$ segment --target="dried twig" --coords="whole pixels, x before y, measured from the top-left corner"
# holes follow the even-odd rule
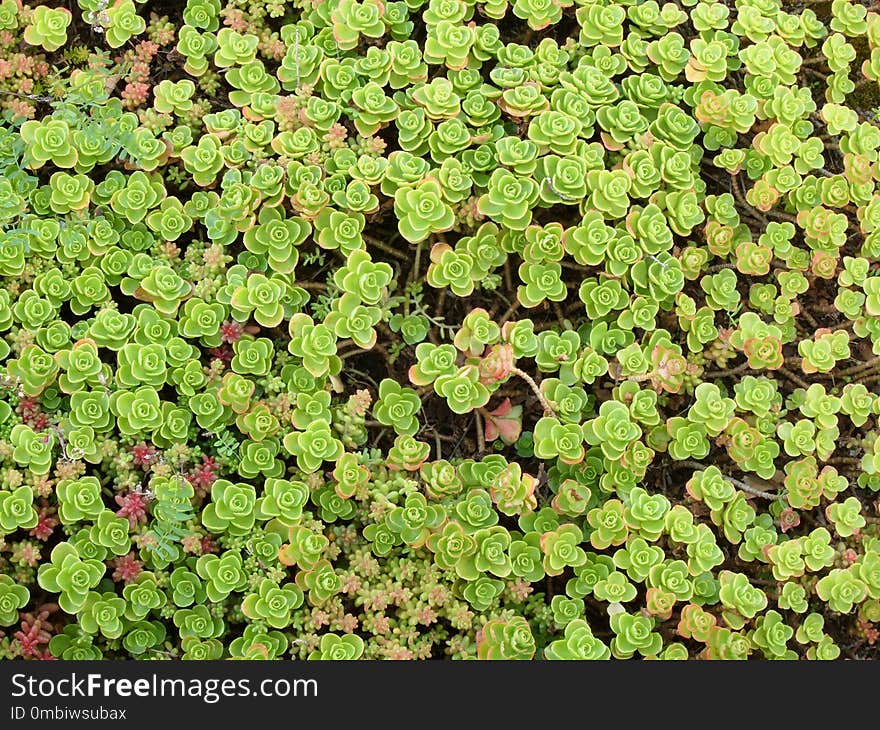
[[[743,482],[728,475],[722,473],[723,478],[741,490],[755,496],[770,500],[776,500],[781,495],[759,490]],[[706,469],[706,465],[694,460],[686,460],[678,463],[683,466],[689,467],[702,471]]]

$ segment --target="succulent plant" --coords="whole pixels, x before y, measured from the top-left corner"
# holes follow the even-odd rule
[[[880,490],[880,276],[879,133],[869,101],[880,75],[880,25],[874,10],[848,0],[795,8],[767,2],[579,3],[559,0],[418,1],[339,0],[282,17],[281,3],[188,0],[153,16],[140,0],[80,0],[76,12],[52,3],[2,0],[0,12],[4,112],[0,133],[0,626],[16,627],[0,643],[6,658],[360,659],[444,657],[454,659],[826,659],[871,656],[880,610],[876,495]]]

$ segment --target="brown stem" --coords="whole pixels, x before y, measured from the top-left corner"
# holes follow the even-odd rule
[[[784,367],[779,367],[777,371],[796,384],[800,387],[807,389],[809,388],[809,384],[799,377]]]
[[[486,445],[483,426],[482,417],[477,409],[474,412],[477,437],[478,451],[476,458],[480,458],[486,451]]]
[[[746,361],[738,366],[730,369],[725,370],[705,372],[703,377],[725,377],[742,373],[750,369],[748,361]]]
[[[393,247],[371,236],[364,235],[363,238],[369,245],[379,249],[401,261],[408,261],[409,259],[408,255]]]
[[[833,465],[837,464],[844,465],[853,465],[860,466],[862,462],[861,458],[853,457],[849,457],[839,456],[837,457],[833,457],[825,461],[826,464]]]
[[[866,384],[872,383],[880,380],[880,374],[874,374],[869,377],[859,379],[855,382]]]
[[[802,66],[806,66],[819,65],[827,64],[827,59],[823,56],[814,56],[803,59]],[[805,2],[804,4],[810,4]]]
[[[502,327],[513,315],[518,309],[521,305],[519,300],[517,297],[510,306],[505,312],[502,316],[498,323]]]
[[[589,267],[584,266],[577,263],[564,260],[559,262],[563,268],[567,268],[578,271],[586,272],[590,271]]]
[[[540,389],[538,385],[530,375],[517,367],[511,367],[510,373],[516,375],[524,380],[529,386],[541,404],[544,410],[544,415],[548,417],[556,417],[555,411]]]
[[[814,329],[818,329],[820,326],[817,320],[813,316],[803,303],[799,301],[800,312],[808,322]]]
[[[780,495],[759,490],[752,487],[745,483],[726,474],[722,474],[722,477],[741,490],[758,497],[770,500],[776,500]],[[705,470],[706,466],[697,461],[691,460],[686,460],[679,463],[683,466],[686,466],[701,470]]]
[[[746,201],[745,195],[740,186],[740,182],[739,173],[737,172],[732,176],[731,183],[731,189],[733,192],[735,198],[743,210],[748,211],[754,211],[753,217],[765,224],[768,223],[763,213]]]
[[[645,382],[652,379],[653,376],[652,373],[643,373],[645,374],[629,375],[624,379],[629,380],[635,382]],[[618,377],[616,380],[620,379]]]
[[[876,356],[867,361],[862,362],[859,364],[851,367],[838,373],[838,375],[843,376],[854,374],[871,368],[880,365],[880,356]]]
[[[795,224],[797,223],[797,219],[794,215],[780,211],[774,210],[769,210],[766,215],[770,217],[794,223]]]
[[[338,355],[341,360],[345,360],[351,357],[364,354],[372,351],[376,351],[384,357],[387,363],[391,363],[391,355],[385,347],[377,343],[372,346],[372,348],[366,349],[362,348],[352,341],[351,344],[355,345],[355,347]]]
[[[447,289],[443,287],[440,291],[436,307],[436,314],[432,315],[435,320],[442,321],[441,318],[443,314],[446,299]]]
[[[558,302],[552,302],[552,307],[557,318],[558,323],[561,328],[565,329],[565,325],[564,323],[565,317],[561,308]]]
[[[512,398],[521,397],[527,394],[527,389],[524,387],[520,388],[508,387],[510,383],[509,381],[505,385],[501,387],[493,393],[494,396],[502,398],[507,397]]]
[[[407,289],[416,279],[420,266],[420,262],[423,245],[423,241],[420,241],[417,246],[413,265],[407,277]],[[404,312],[405,316],[409,316],[410,312],[410,299],[408,296],[404,302]]]

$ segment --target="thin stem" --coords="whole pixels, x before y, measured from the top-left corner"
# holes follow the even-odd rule
[[[368,353],[375,351],[383,356],[387,363],[391,363],[391,355],[385,347],[375,342],[371,348],[366,349],[357,344],[352,341],[352,344],[356,346],[338,355],[341,360],[345,360],[351,357]]]
[[[410,280],[414,281],[420,269],[421,261],[422,246],[423,242],[420,242],[417,247],[412,270],[413,274]]]
[[[431,323],[441,330],[450,330],[455,329],[451,326],[442,321],[442,317],[436,317],[432,317],[424,307],[420,304],[414,311],[418,314],[424,317]],[[437,309],[440,309],[439,304]]]
[[[723,478],[741,490],[755,496],[770,500],[776,500],[780,495],[759,490],[752,487],[745,483],[726,474],[722,474]],[[681,461],[681,465],[701,470],[705,470],[706,466],[699,462],[692,460]]]
[[[825,461],[825,463],[831,465],[839,464],[842,465],[851,465],[860,466],[862,462],[862,459],[855,457],[851,457],[839,456],[837,457],[833,457]]]
[[[705,372],[703,377],[725,377],[738,374],[750,369],[748,361],[746,361],[738,366],[730,369],[724,370]]]
[[[587,272],[591,271],[589,267],[579,264],[575,262],[571,262],[566,260],[562,260],[559,262],[562,267],[578,271]]]
[[[747,211],[753,211],[755,218],[766,225],[767,220],[764,214],[756,208],[746,201],[744,191],[740,184],[739,171],[732,176],[731,185],[731,189],[735,198],[739,204],[741,208]]]
[[[544,415],[548,417],[556,417],[555,411],[549,402],[544,396],[535,380],[527,373],[515,366],[510,369],[511,374],[516,375],[524,380],[529,386],[543,407]]]
[[[725,263],[712,266],[705,270],[705,273],[709,274],[716,273],[722,270],[727,269],[736,269],[736,265],[731,263]]]
[[[507,322],[513,315],[518,309],[521,305],[519,299],[515,299],[508,309],[502,316],[498,323],[500,327]]]
[[[809,389],[809,384],[799,377],[785,368],[786,367],[780,367],[776,370],[780,373],[799,386],[805,389]]]
[[[880,374],[874,374],[869,377],[861,378],[855,381],[864,384],[868,384],[880,380]]]
[[[364,235],[363,238],[370,246],[373,246],[402,261],[408,261],[409,257],[404,253],[393,247],[373,237]]]
[[[49,103],[55,101],[52,97],[36,95],[34,94],[23,94],[9,90],[4,89],[0,89],[0,93],[6,94],[34,101]]]
[[[477,437],[478,453],[476,458],[478,458],[486,452],[486,445],[483,426],[482,417],[477,409],[474,412]]]
[[[814,77],[819,79],[824,80],[828,78],[828,74],[822,72],[810,66],[803,66],[800,70]]]
[[[445,309],[446,298],[448,289],[442,288],[439,295],[436,306],[436,310],[433,318],[429,317],[429,321],[435,322],[438,320],[443,320],[443,313]]]
[[[626,376],[626,380],[637,382],[645,382],[651,380],[654,374],[648,373],[633,375]],[[615,380],[619,379],[619,373],[617,379]]]
[[[298,282],[294,285],[304,289],[309,290],[322,291],[326,291],[328,287],[326,283],[315,281],[305,281],[301,282]]]
[[[838,373],[838,375],[843,376],[854,374],[871,368],[880,364],[880,356],[877,356],[867,361],[862,362],[859,364],[851,367]]]
[[[827,64],[828,59],[823,56],[814,56],[803,59],[802,66],[807,66],[820,65]],[[809,4],[808,2],[803,4]]]
[[[796,224],[797,220],[796,216],[781,211],[775,210],[770,210],[765,214],[768,216],[780,220],[791,222]]]
[[[813,316],[803,303],[799,301],[798,304],[800,308],[800,312],[808,322],[814,329],[818,329],[820,326],[817,320]]]
[[[552,302],[552,307],[556,315],[558,324],[561,328],[565,329],[565,322],[564,324],[565,317],[559,304],[559,302]]]
[[[423,241],[420,241],[417,246],[413,265],[407,277],[407,288],[410,287],[417,277],[420,266],[420,262],[423,245]],[[404,302],[404,313],[407,318],[410,314],[410,299],[408,296]]]
[[[770,500],[776,500],[779,495],[774,493],[767,492],[760,490],[754,488],[741,481],[727,475],[723,475],[725,479],[738,488],[746,492],[755,496]]]

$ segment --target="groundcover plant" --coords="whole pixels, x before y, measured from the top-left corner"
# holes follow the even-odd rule
[[[85,0],[41,3],[1,0],[0,22],[0,655],[4,658],[233,659],[795,659],[876,658],[880,623],[880,126],[880,7],[848,2],[589,0]]]

